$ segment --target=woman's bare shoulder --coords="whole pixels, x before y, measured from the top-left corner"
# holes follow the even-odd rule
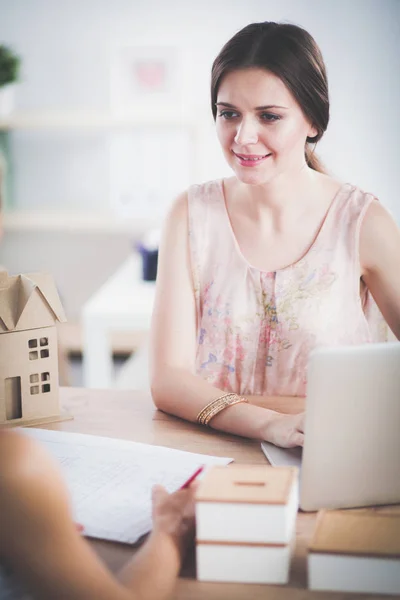
[[[328,202],[333,199],[338,192],[346,183],[329,174],[317,172],[313,172],[313,182],[314,188],[317,194],[325,197]]]
[[[176,219],[178,220],[187,215],[187,208],[189,192],[189,189],[186,189],[176,196],[172,203],[168,213],[168,219]]]
[[[393,273],[393,281],[396,281],[396,272],[398,272],[398,262],[400,243],[400,230],[393,216],[387,208],[375,198],[369,204],[362,223],[360,233],[360,260],[363,272],[376,269],[385,271],[388,268],[390,263],[395,262],[396,267]]]
[[[34,453],[37,449],[37,446],[31,438],[21,433],[11,429],[1,428],[0,431],[0,469],[12,465],[16,466],[20,461],[25,459],[33,450]]]
[[[4,493],[8,489],[20,488],[31,484],[33,480],[36,480],[58,472],[58,467],[51,457],[41,445],[27,435],[16,431],[0,429],[0,488]]]
[[[220,191],[222,183],[229,180],[216,179],[191,185],[190,187],[178,194],[172,202],[167,213],[164,225],[164,229],[169,230],[177,227],[185,231],[187,224],[190,210],[189,207],[191,200],[200,196],[208,199],[210,195]]]

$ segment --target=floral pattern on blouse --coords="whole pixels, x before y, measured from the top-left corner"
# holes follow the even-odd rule
[[[189,242],[198,324],[196,367],[199,374],[210,383],[223,390],[252,395],[306,395],[307,365],[310,352],[319,345],[342,345],[367,343],[386,339],[387,327],[367,290],[362,300],[359,293],[360,272],[358,261],[357,237],[361,221],[373,196],[345,183],[334,198],[318,236],[304,257],[289,267],[273,272],[264,272],[250,265],[242,255],[234,236],[225,207],[222,182],[218,180],[189,188]]]

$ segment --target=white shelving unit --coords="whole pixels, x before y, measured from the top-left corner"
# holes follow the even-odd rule
[[[159,219],[119,219],[113,214],[70,212],[35,210],[30,211],[26,210],[14,210],[5,212],[3,220],[4,229],[9,232],[65,232],[71,231],[75,233],[83,232],[88,233],[120,233],[135,234],[135,232],[141,232],[159,225]]]
[[[108,112],[74,110],[64,111],[37,111],[16,113],[6,118],[0,118],[0,131],[22,130],[56,129],[66,130],[75,129],[79,130],[90,129],[111,129],[135,127],[160,127],[167,128],[183,127],[193,130],[193,125],[183,112],[173,113],[158,108],[150,113],[148,111],[136,110],[129,113],[119,115]]]
[[[42,111],[21,112],[13,114],[6,118],[0,118],[0,133],[7,135],[15,131],[51,131],[63,133],[69,131],[87,133],[93,132],[118,133],[129,131],[161,131],[185,131],[189,136],[190,144],[193,151],[193,161],[195,165],[198,134],[194,121],[181,111],[173,112],[157,106],[157,110],[136,109],[124,114],[87,110]],[[60,231],[115,232],[131,232],[135,230],[142,231],[149,227],[159,225],[159,218],[135,218],[124,215],[118,216],[110,207],[109,211],[84,213],[80,211],[45,210],[40,208],[33,210],[10,209],[5,211],[3,225],[6,231]],[[196,174],[192,172],[192,179],[196,180]]]

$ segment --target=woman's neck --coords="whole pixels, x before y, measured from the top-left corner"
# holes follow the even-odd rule
[[[292,215],[303,212],[313,204],[318,194],[321,184],[321,180],[324,176],[307,167],[295,174],[286,175],[282,174],[265,184],[261,185],[254,185],[245,184],[237,180],[235,197],[246,202],[249,213],[257,217],[259,213],[267,212],[271,213],[278,218],[282,215],[289,213]]]

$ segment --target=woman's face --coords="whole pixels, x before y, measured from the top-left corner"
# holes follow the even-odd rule
[[[278,77],[266,70],[255,68],[249,68],[229,73],[223,80],[218,91],[216,126],[217,134],[226,159],[240,181],[254,185],[267,184],[280,174],[294,172],[303,167],[305,162],[304,151],[307,136],[313,137],[318,133],[306,119],[300,107],[286,86]]]

